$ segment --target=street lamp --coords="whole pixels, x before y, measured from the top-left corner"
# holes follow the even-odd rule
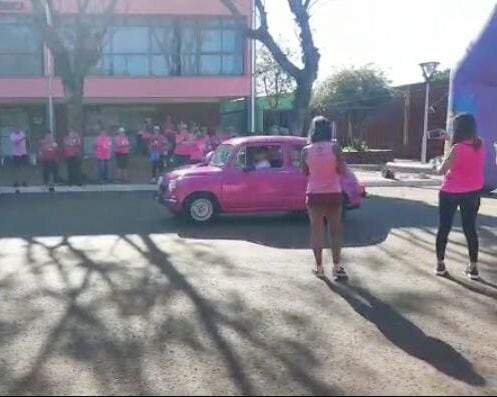
[[[53,54],[47,45],[45,43],[45,51],[46,61],[45,65],[46,69],[46,75],[48,79],[47,91],[48,105],[48,121],[50,131],[53,137],[55,133],[55,124],[54,101],[53,94],[54,64]],[[45,12],[46,22],[49,29],[53,23],[51,11],[47,0],[44,4]]]
[[[426,84],[425,110],[424,115],[424,124],[422,144],[422,163],[427,163],[428,136],[428,128],[430,101],[430,84],[433,77],[437,69],[440,64],[439,62],[426,62],[420,64]]]

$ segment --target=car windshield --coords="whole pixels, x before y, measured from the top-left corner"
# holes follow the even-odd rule
[[[224,167],[227,163],[234,149],[235,148],[231,145],[227,144],[222,144],[224,145],[220,145],[214,153],[209,164],[216,167]]]

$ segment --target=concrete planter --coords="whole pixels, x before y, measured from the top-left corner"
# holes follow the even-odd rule
[[[344,152],[344,158],[348,164],[384,164],[390,162],[394,160],[394,154],[392,150],[369,150],[362,152]]]

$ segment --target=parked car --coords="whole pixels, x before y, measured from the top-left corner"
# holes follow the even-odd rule
[[[301,151],[307,143],[307,139],[296,137],[264,136],[235,138],[224,143],[202,164],[186,167],[168,173],[159,180],[157,199],[175,214],[181,214],[198,223],[209,222],[222,213],[247,213],[270,212],[298,212],[306,210],[306,191],[307,179],[301,170]],[[344,208],[348,210],[361,207],[365,190],[349,167],[342,177]]]

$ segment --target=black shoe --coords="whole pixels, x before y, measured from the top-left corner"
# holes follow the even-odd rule
[[[14,188],[17,189],[19,188],[19,183],[17,182],[16,181],[13,185]]]
[[[28,184],[25,182],[23,182],[22,185],[24,187],[28,187]]]
[[[49,192],[52,193],[56,192],[55,191],[55,187],[54,186],[50,186],[49,188]]]
[[[468,267],[465,272],[466,276],[468,276],[471,280],[475,281],[479,281],[480,279],[479,271],[477,266],[475,265],[468,265]]]
[[[440,263],[437,265],[436,274],[437,276],[442,277],[449,275],[448,274],[448,272],[444,263]]]

